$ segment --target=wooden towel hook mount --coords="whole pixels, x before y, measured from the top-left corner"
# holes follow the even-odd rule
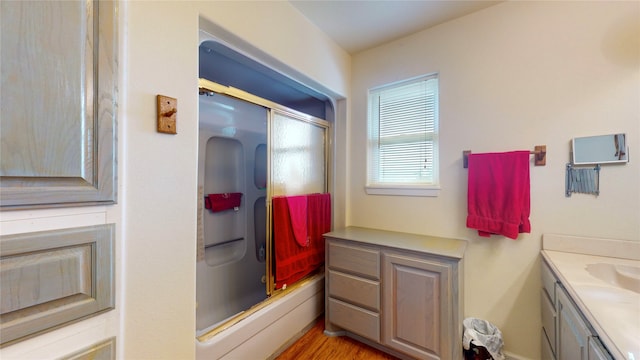
[[[546,166],[546,145],[538,145],[534,147],[534,151],[529,152],[534,155],[534,164],[537,166]],[[471,150],[463,150],[463,167],[468,169],[468,156],[472,153]]]

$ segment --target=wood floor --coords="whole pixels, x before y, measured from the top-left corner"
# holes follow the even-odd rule
[[[292,345],[276,358],[276,360],[297,360],[301,359],[310,360],[333,360],[337,359],[344,360],[395,360],[397,358],[387,354],[347,337],[331,337],[324,335],[324,317],[321,317],[313,327]]]

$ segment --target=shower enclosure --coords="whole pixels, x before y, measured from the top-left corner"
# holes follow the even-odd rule
[[[238,319],[247,310],[269,298],[275,290],[273,251],[278,239],[272,239],[270,199],[275,196],[287,196],[327,192],[327,142],[328,122],[256,96],[206,80],[200,79],[199,119],[199,161],[198,165],[199,213],[196,310],[197,335],[205,334],[232,319]]]

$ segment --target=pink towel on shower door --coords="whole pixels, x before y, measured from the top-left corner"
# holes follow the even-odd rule
[[[310,241],[314,242],[317,251],[316,254],[318,257],[317,261],[324,262],[324,239],[323,235],[331,230],[331,201],[330,194],[326,193],[320,194],[316,194],[308,195],[308,230]]]
[[[517,239],[519,233],[529,233],[531,229],[529,218],[530,212],[530,176],[529,151],[514,151],[501,153],[470,154],[468,158],[468,214],[466,223],[469,228],[477,229],[480,236],[488,237],[492,234],[500,234],[512,239]]]
[[[305,247],[309,245],[309,240],[307,226],[308,228],[308,212],[307,195],[302,195],[300,196],[290,196],[286,198],[290,219],[295,241],[301,246]]]

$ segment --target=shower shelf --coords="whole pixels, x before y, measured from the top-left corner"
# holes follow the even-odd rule
[[[239,237],[241,238],[230,239],[232,240],[227,240],[222,242],[218,242],[213,244],[206,245],[205,248],[206,249],[213,247],[220,246],[235,242],[239,241],[244,240],[244,237]]]

